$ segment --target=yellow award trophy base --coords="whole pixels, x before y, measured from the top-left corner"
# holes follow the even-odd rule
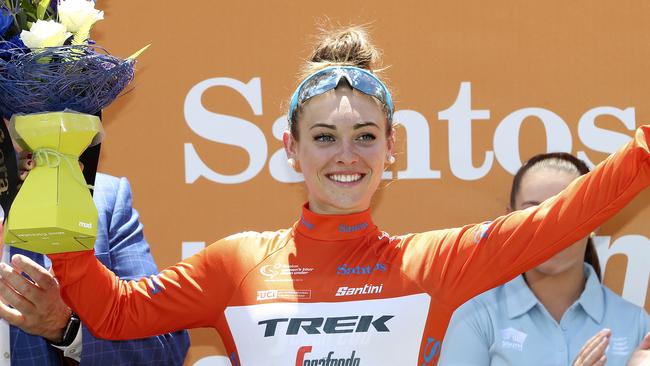
[[[22,148],[32,151],[36,166],[29,174],[12,204],[4,230],[4,242],[8,245],[43,254],[79,251],[93,249],[97,230],[98,213],[78,162],[79,156],[102,130],[100,121],[97,116],[73,112],[50,112],[40,114],[18,115],[12,117],[12,135]]]

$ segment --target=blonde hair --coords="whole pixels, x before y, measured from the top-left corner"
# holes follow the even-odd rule
[[[381,64],[381,52],[375,47],[370,39],[366,26],[350,26],[325,29],[321,27],[321,31],[315,43],[314,49],[308,58],[299,75],[300,82],[312,74],[324,68],[332,66],[352,66],[364,69],[374,73],[378,75],[382,71]],[[291,133],[297,140],[298,137],[298,123],[291,123],[290,127]],[[299,105],[296,110],[296,120],[302,109],[302,105]],[[392,127],[388,126],[387,134]]]
[[[363,26],[349,26],[336,29],[326,30],[321,28],[321,33],[312,53],[308,59],[302,71],[301,80],[315,72],[326,67],[333,66],[354,66],[373,72],[377,69],[381,60],[381,54],[371,41],[367,29]]]

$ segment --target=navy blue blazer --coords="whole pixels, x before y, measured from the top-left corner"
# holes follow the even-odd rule
[[[96,257],[107,267],[123,279],[135,279],[159,273],[143,235],[143,226],[139,221],[139,215],[132,207],[131,188],[126,178],[118,178],[98,173],[96,178],[93,198],[99,213],[97,240],[94,248]],[[182,365],[189,347],[189,339],[187,332],[183,331],[130,341],[111,341],[95,338],[82,323],[82,345],[81,365]],[[44,338],[28,334],[16,327],[10,326],[10,346],[12,366],[38,366],[61,365],[61,352],[49,344]],[[43,255],[11,247],[10,251],[11,255],[20,253],[26,255],[47,268],[51,266],[50,261]]]

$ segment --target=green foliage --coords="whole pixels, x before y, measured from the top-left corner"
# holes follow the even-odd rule
[[[40,0],[40,1],[37,6],[36,13],[38,19],[43,20],[44,20],[47,11],[49,7],[50,1],[51,0]]]

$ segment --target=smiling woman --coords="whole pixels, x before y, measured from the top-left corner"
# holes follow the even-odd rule
[[[472,297],[538,265],[580,239],[627,204],[638,193],[650,184],[650,153],[646,145],[650,128],[641,127],[631,142],[588,174],[578,179],[559,194],[537,206],[513,212],[492,221],[459,228],[393,236],[379,230],[371,221],[370,206],[385,167],[394,160],[393,104],[390,92],[377,74],[378,54],[363,29],[354,27],[325,34],[307,63],[305,76],[292,97],[288,114],[289,130],[282,136],[290,164],[304,174],[309,199],[295,223],[288,229],[265,232],[242,232],[218,241],[201,252],[153,276],[136,282],[121,281],[86,252],[50,256],[65,299],[96,335],[113,339],[136,338],[182,328],[213,327],[220,333],[233,365],[310,365],[330,360],[346,360],[366,365],[434,365],[453,309]]]
[[[377,106],[370,96],[352,89],[342,78],[341,81],[345,85],[325,94],[314,97],[304,105],[301,115],[301,125],[297,136],[285,131],[284,141],[288,156],[296,161],[296,169],[301,169],[308,189],[309,208],[316,213],[344,214],[363,211],[369,207],[372,196],[379,185],[384,169],[390,162],[394,141],[394,132],[389,126],[386,116]],[[387,127],[390,132],[386,134]]]

